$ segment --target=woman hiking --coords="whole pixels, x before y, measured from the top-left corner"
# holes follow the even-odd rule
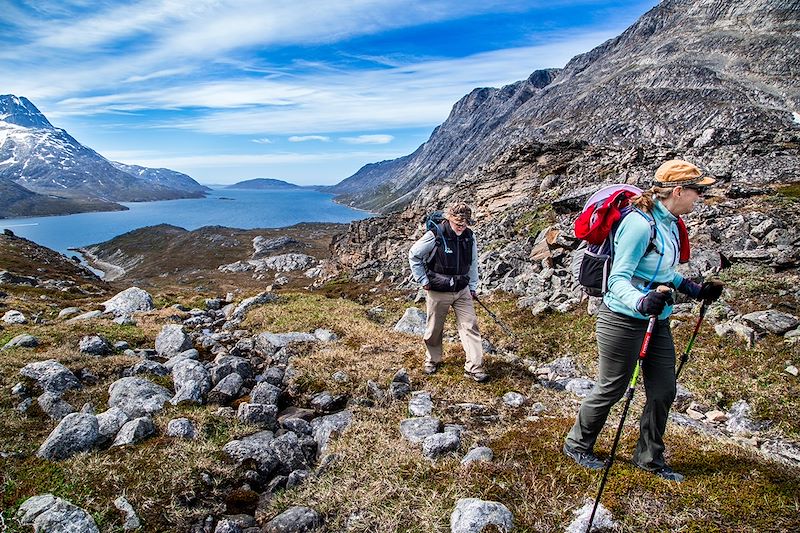
[[[598,376],[594,388],[581,404],[575,423],[566,438],[563,452],[582,466],[600,470],[605,464],[592,451],[612,406],[623,396],[630,379],[643,341],[650,316],[658,317],[642,367],[646,398],[640,421],[640,434],[633,457],[634,465],[668,480],[680,482],[685,476],[672,470],[665,462],[663,438],[670,409],[676,394],[675,371],[675,349],[668,320],[672,310],[671,291],[655,290],[662,285],[673,287],[695,299],[711,302],[720,298],[723,287],[720,281],[707,281],[701,285],[684,278],[674,269],[681,258],[688,260],[688,238],[678,217],[691,212],[707,187],[717,180],[704,175],[694,164],[681,160],[671,160],[662,164],[656,171],[653,187],[630,200],[635,210],[622,219],[614,238],[615,255],[596,325],[596,335],[599,354]],[[651,223],[655,222],[655,239],[651,240]]]

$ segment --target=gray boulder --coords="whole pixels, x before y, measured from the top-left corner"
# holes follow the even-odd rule
[[[427,316],[425,312],[415,307],[408,307],[403,316],[394,327],[394,331],[419,336],[423,336],[426,329]]]
[[[231,373],[218,382],[216,386],[208,393],[208,402],[221,405],[227,405],[237,398],[244,382],[241,376],[236,373]]]
[[[187,359],[194,360],[199,360],[199,353],[197,349],[192,348],[177,354],[171,357],[166,361],[164,363],[164,367],[168,369],[171,372],[175,365],[180,362]]]
[[[31,335],[27,334],[22,334],[16,336],[6,343],[2,348],[2,350],[19,347],[24,348],[32,348],[38,346],[39,342],[37,338]]]
[[[277,415],[278,409],[276,405],[248,403],[244,402],[239,405],[237,413],[237,417],[241,422],[255,425],[267,429],[274,430],[277,426]]]
[[[84,336],[79,343],[79,350],[81,353],[100,356],[109,354],[113,352],[113,349],[109,342],[101,336],[94,335],[92,336]]]
[[[251,459],[255,461],[259,466],[265,470],[270,471],[277,465],[277,460],[270,444],[273,439],[273,432],[269,431],[261,431],[245,437],[241,439],[231,441],[223,446],[223,453],[233,460],[238,463]]]
[[[579,397],[584,397],[588,396],[594,386],[594,381],[584,378],[572,378],[565,385],[565,389]]]
[[[67,501],[55,497],[51,494],[45,494],[30,498],[21,505],[15,516],[21,525],[33,526],[35,532],[58,533],[99,533],[99,529],[90,514]]]
[[[315,418],[311,423],[313,437],[317,444],[317,456],[320,457],[327,451],[328,443],[332,437],[340,434],[349,426],[352,421],[353,413],[348,410],[334,414],[317,418]]]
[[[417,444],[422,443],[427,437],[441,432],[442,428],[442,424],[440,420],[432,417],[427,416],[425,417],[411,418],[403,420],[400,424],[400,431],[403,437],[412,443]]]
[[[439,433],[426,437],[423,442],[423,455],[430,459],[434,459],[448,453],[456,451],[460,446],[460,438],[458,433],[450,432],[445,433]]]
[[[251,362],[242,357],[232,356],[223,356],[216,359],[211,371],[212,382],[216,384],[224,378],[233,373],[237,373],[245,380],[249,380],[253,378],[254,374]]]
[[[264,526],[262,533],[303,533],[321,529],[324,523],[321,515],[311,508],[299,506],[294,506],[273,518]]]
[[[767,331],[776,335],[784,335],[784,334],[800,325],[800,319],[793,315],[773,310],[765,310],[747,314],[742,317],[744,321],[758,330],[763,331]]]
[[[261,337],[273,346],[280,348],[293,343],[304,342],[315,342],[319,339],[314,335],[309,333],[295,332],[291,332],[287,333],[282,333],[278,334],[270,333],[263,333],[259,335]]]
[[[149,374],[157,376],[164,376],[169,375],[170,371],[164,365],[152,360],[143,360],[134,365],[130,370],[130,375]]]
[[[141,528],[141,522],[132,506],[124,496],[120,496],[114,500],[114,506],[124,515],[123,530],[126,531],[132,531]]]
[[[136,311],[149,311],[154,309],[152,298],[148,292],[136,287],[131,287],[114,296],[109,300],[103,303],[106,313],[110,313],[119,316],[131,315]]]
[[[60,311],[57,317],[59,319],[67,319],[81,313],[81,309],[77,307],[69,307]]]
[[[173,405],[177,405],[187,403],[202,404],[204,396],[208,393],[211,388],[211,376],[203,364],[198,361],[190,359],[186,359],[178,362],[173,368],[172,373],[173,381],[176,392],[175,396],[170,400]]]
[[[263,267],[270,270],[274,270],[280,272],[286,272],[298,270],[305,270],[313,266],[316,262],[315,258],[306,254],[292,253],[288,253],[269,257],[263,260]]]
[[[283,369],[276,367],[272,367],[263,372],[262,377],[264,381],[278,387],[282,385],[285,376],[285,372]]]
[[[27,323],[27,319],[24,314],[16,310],[9,310],[2,316],[2,321],[8,324],[22,324]]]
[[[332,342],[338,339],[337,335],[331,331],[326,329],[319,328],[314,331],[313,335],[319,340],[323,342]]]
[[[97,318],[101,317],[103,314],[103,312],[98,310],[93,310],[73,317],[67,320],[68,323],[80,322]]]
[[[97,443],[99,445],[105,444],[113,439],[124,425],[131,419],[123,410],[118,407],[112,407],[104,412],[97,415],[99,436]]]
[[[491,524],[499,531],[506,533],[513,529],[513,516],[506,506],[498,502],[486,501],[474,498],[464,498],[458,500],[450,519],[451,533],[478,533]]]
[[[124,424],[118,433],[111,447],[123,446],[135,444],[144,440],[155,434],[155,427],[151,418],[145,416],[134,419]]]
[[[736,434],[748,434],[760,431],[767,427],[767,423],[752,420],[751,415],[752,408],[746,400],[739,400],[732,405],[728,413],[728,418],[726,425],[729,432]]]
[[[44,361],[31,363],[23,367],[19,372],[21,376],[30,379],[35,380],[40,387],[45,391],[61,395],[68,389],[79,389],[81,385],[77,377],[67,368],[53,359]]]
[[[70,457],[74,454],[90,450],[98,440],[99,434],[97,418],[93,414],[73,413],[65,416],[40,447],[36,453],[38,457],[50,460],[61,460]]]
[[[187,418],[179,418],[168,421],[166,432],[166,436],[175,438],[188,439],[194,439],[196,435],[196,430],[193,422]]]
[[[61,395],[46,391],[37,398],[37,402],[42,411],[52,419],[57,421],[62,419],[69,414],[75,412],[75,408],[70,404],[62,399]]]
[[[296,434],[290,431],[272,440],[270,444],[275,456],[279,463],[279,472],[283,474],[287,474],[300,469],[307,470],[309,466],[303,452],[302,445]]]
[[[243,531],[242,527],[236,522],[232,520],[226,519],[221,519],[217,524],[214,530],[214,533],[242,533]]]
[[[277,405],[281,392],[280,388],[266,381],[262,381],[253,388],[250,394],[250,399],[252,403],[268,404]]]
[[[522,406],[525,402],[525,398],[522,394],[515,392],[511,391],[504,394],[502,398],[503,403],[508,406],[514,408],[518,408]]]
[[[430,415],[433,409],[433,405],[430,393],[426,391],[417,391],[412,393],[412,396],[409,402],[409,411],[412,416],[418,417],[422,417]]]
[[[183,331],[183,326],[175,324],[168,324],[163,326],[155,341],[155,347],[158,354],[163,357],[171,357],[192,348],[191,338]]]
[[[462,467],[465,467],[474,462],[490,462],[493,458],[493,452],[490,447],[480,446],[472,449],[462,458],[461,463]]]
[[[131,418],[152,415],[161,411],[166,403],[173,397],[170,391],[145,379],[137,377],[125,377],[111,384],[109,388],[109,407],[118,407]]]
[[[235,320],[240,320],[244,318],[251,308],[273,302],[277,300],[277,297],[273,294],[269,292],[262,292],[262,293],[244,300],[234,309],[229,318]]]

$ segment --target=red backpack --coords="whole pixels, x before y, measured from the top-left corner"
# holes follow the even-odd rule
[[[649,243],[645,255],[653,251],[659,254],[655,245],[656,231],[654,219],[632,206],[630,202],[632,198],[643,193],[640,188],[626,184],[618,184],[601,188],[587,200],[581,213],[574,223],[575,236],[586,242],[586,246],[580,246],[573,256],[572,269],[575,276],[584,291],[591,296],[601,296],[605,293],[614,255],[614,237],[617,229],[623,218],[635,211],[645,218],[650,225],[651,233]],[[677,225],[679,230],[680,254],[679,263],[688,262],[690,252],[689,248],[688,233],[682,219],[678,216]]]

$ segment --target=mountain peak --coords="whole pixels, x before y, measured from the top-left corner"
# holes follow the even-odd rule
[[[0,95],[0,120],[8,123],[30,128],[51,129],[55,129],[52,125],[33,103],[24,97],[19,97],[9,94],[4,95]]]

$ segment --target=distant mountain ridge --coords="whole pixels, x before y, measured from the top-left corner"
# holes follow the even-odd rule
[[[276,179],[268,178],[256,178],[254,179],[246,180],[224,187],[227,189],[246,189],[261,190],[300,189],[303,187],[291,183]]]
[[[188,176],[164,169],[150,169],[111,162],[93,150],[82,145],[64,130],[53,126],[28,98],[0,94],[0,181],[6,190],[11,190],[7,183],[12,183],[36,195],[13,195],[20,197],[25,196],[25,214],[30,216],[70,213],[88,211],[126,209],[115,202],[156,200],[203,197],[207,189]],[[22,208],[9,197],[4,197],[0,202],[0,218],[18,215]]]
[[[562,70],[536,71],[529,79],[498,89],[476,89],[455,104],[448,118],[415,153],[395,160],[368,165],[328,190],[350,205],[385,212],[398,211],[409,205],[426,185],[443,187],[536,143],[580,142],[592,145],[701,147],[736,144],[737,136],[766,131],[797,131],[800,125],[794,115],[800,108],[798,52],[800,48],[800,0],[663,0],[619,36],[586,53],[576,56]]]

